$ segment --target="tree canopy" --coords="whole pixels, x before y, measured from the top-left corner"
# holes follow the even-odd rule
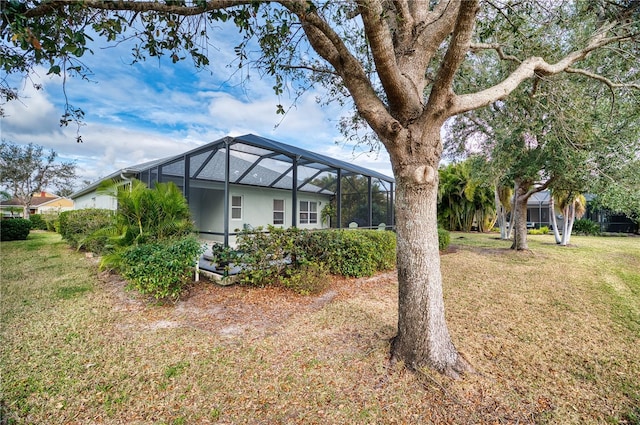
[[[439,259],[436,212],[439,162],[442,154],[441,128],[448,118],[504,100],[525,81],[537,83],[556,74],[569,73],[592,78],[614,90],[626,87],[640,88],[637,63],[640,5],[636,0],[555,2],[465,1],[354,0],[345,2],[288,0],[273,2],[216,0],[174,1],[11,1],[5,3],[1,30],[3,67],[6,72],[28,73],[36,64],[46,65],[51,73],[84,73],[81,57],[90,50],[91,40],[96,34],[111,41],[134,40],[133,59],[164,56],[175,62],[190,56],[199,67],[211,60],[206,52],[218,22],[232,20],[244,38],[236,48],[237,66],[255,66],[275,79],[274,92],[281,97],[287,89],[295,93],[313,84],[325,85],[330,99],[354,104],[354,115],[343,123],[346,131],[362,130],[365,122],[378,142],[388,151],[396,181],[395,203],[398,246],[398,332],[392,343],[391,356],[413,370],[428,366],[454,376],[470,367],[454,347],[445,320]],[[62,122],[81,117],[81,111],[68,106]],[[495,73],[476,72],[479,63],[488,63]],[[16,97],[15,90],[3,85],[4,98]],[[625,60],[609,62],[611,55]]]
[[[597,81],[580,75],[567,78],[554,77],[524,84],[507,99],[457,117],[449,129],[447,148],[451,155],[481,155],[489,161],[496,177],[503,184],[516,185],[520,190],[520,207],[526,214],[526,198],[536,192],[549,188],[557,191],[579,193],[599,193],[605,188],[593,183],[605,178],[611,184],[625,185],[628,175],[614,172],[632,161],[640,150],[640,128],[635,124],[638,119],[638,93],[628,90],[613,93]],[[517,249],[526,249],[526,227],[516,227]]]

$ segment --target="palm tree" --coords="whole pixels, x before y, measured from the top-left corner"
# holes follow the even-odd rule
[[[473,169],[471,161],[466,161],[456,164],[451,164],[439,170],[440,181],[439,190],[438,216],[440,225],[449,230],[470,231],[475,220],[480,231],[487,231],[495,224],[496,212],[492,187],[482,180],[473,176]]]
[[[163,183],[157,183],[153,189],[149,189],[145,184],[136,179],[125,181],[113,181],[103,184],[98,192],[116,197],[118,206],[115,223],[112,228],[102,230],[102,234],[109,234],[114,244],[120,246],[127,246],[142,243],[149,241],[188,235],[194,228],[191,219],[188,204],[180,190],[173,182]]]
[[[574,222],[576,218],[580,218],[585,214],[587,207],[586,199],[583,195],[576,191],[557,189],[552,191],[552,193],[550,205],[555,239],[557,244],[564,246],[569,244],[571,234]],[[555,213],[555,205],[557,205],[563,216],[563,229],[562,236],[560,239]]]
[[[494,200],[498,225],[500,229],[501,240],[509,240],[512,228],[507,222],[507,214],[511,211],[512,207],[513,191],[511,186],[499,183],[495,185],[494,192]]]

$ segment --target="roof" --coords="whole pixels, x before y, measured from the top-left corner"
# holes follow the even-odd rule
[[[287,175],[295,163],[300,166],[317,171],[314,175],[342,170],[343,175],[353,174],[367,176],[390,183],[396,182],[393,178],[377,172],[345,161],[339,160],[290,145],[252,134],[236,137],[226,137],[191,150],[185,153],[123,168],[71,195],[73,199],[95,190],[102,181],[143,172],[162,165],[164,175],[184,175],[184,164],[178,166],[178,161],[188,156],[197,166],[191,165],[190,178],[224,181],[225,165],[223,150],[228,146],[230,151],[230,167],[240,174],[234,184],[263,185],[265,181],[271,181],[270,187],[291,188],[293,179]],[[302,184],[306,190],[314,189],[319,192],[323,190],[310,184],[310,178]],[[278,171],[274,164],[286,168]],[[252,162],[245,158],[253,158]]]
[[[57,200],[64,199],[58,196],[33,196],[31,202],[31,207],[36,207]],[[14,197],[14,198],[4,201],[0,202],[0,206],[18,206],[22,207],[25,205],[19,199]]]
[[[235,138],[238,141],[284,154],[291,154],[323,164],[332,168],[346,170],[355,174],[360,174],[373,177],[382,180],[390,182],[394,182],[393,178],[377,172],[345,161],[339,160],[290,145],[286,144],[262,137],[251,134],[246,135]]]
[[[130,166],[116,171],[103,178],[100,179],[77,191],[70,195],[70,199],[74,199],[94,190],[104,181],[121,177],[123,174],[125,176],[138,173],[154,167],[158,165],[172,160],[180,156],[173,156],[150,161],[140,164]]]

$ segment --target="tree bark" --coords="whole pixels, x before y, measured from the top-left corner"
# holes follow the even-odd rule
[[[433,138],[437,138],[435,146],[439,146],[439,136],[431,135],[418,140],[407,141],[414,146],[431,146],[433,160],[426,164],[418,162],[417,158],[424,158],[424,155],[392,157],[396,179],[396,197],[395,201],[397,242],[397,264],[399,288],[398,301],[398,332],[392,343],[391,358],[395,361],[402,361],[408,369],[417,370],[424,367],[429,367],[453,377],[472,369],[457,351],[451,339],[445,318],[437,227],[437,209],[438,167],[439,155],[433,155]],[[409,132],[409,134],[418,137],[419,132]],[[439,127],[435,127],[434,134],[439,134]]]
[[[575,209],[574,205],[575,201],[572,201],[564,208],[563,213],[564,217],[563,218],[563,230],[562,239],[560,245],[566,246],[570,243],[570,239],[573,225],[575,216]]]
[[[497,223],[499,227],[500,231],[500,239],[504,240],[508,239],[506,226],[507,222],[505,209],[501,202],[498,190],[498,185],[496,184],[494,191],[494,200],[496,207],[497,219]]]
[[[520,250],[528,250],[527,233],[527,203],[530,196],[527,185],[520,183],[516,183],[514,193],[514,208],[512,211],[512,222],[514,234],[513,244],[512,244],[511,249]]]
[[[555,203],[554,198],[552,195],[550,198],[549,214],[550,214],[556,245],[561,243],[561,239],[557,223],[557,220],[555,212]]]

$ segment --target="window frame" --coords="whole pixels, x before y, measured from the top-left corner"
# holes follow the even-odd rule
[[[242,220],[243,218],[243,210],[244,202],[243,195],[231,195],[230,204],[230,219],[233,220]],[[234,205],[234,199],[238,199],[240,200],[240,204],[238,205]],[[234,211],[239,211],[240,215],[239,217],[234,217]]]
[[[286,203],[284,199],[275,199],[274,197],[272,207],[272,224],[275,225],[285,225],[286,209]],[[276,209],[276,202],[282,202],[281,209]],[[277,213],[281,214],[281,218],[280,219],[276,219],[276,215]]]
[[[318,224],[318,201],[301,200],[299,203],[299,224]],[[313,204],[313,209],[311,208]]]

